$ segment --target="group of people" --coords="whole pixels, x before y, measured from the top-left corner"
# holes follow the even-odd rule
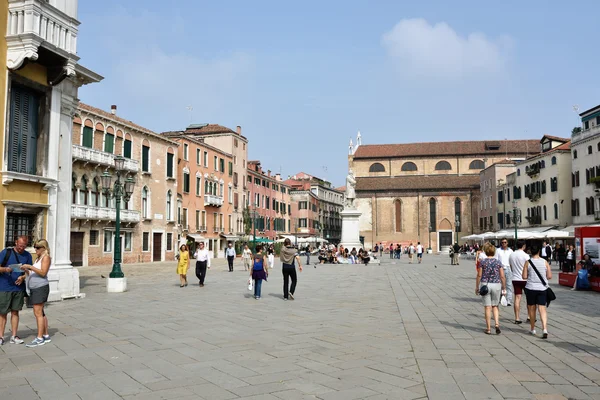
[[[252,284],[255,299],[260,299],[261,295],[262,281],[268,280],[269,270],[273,268],[275,251],[272,245],[265,247],[257,245],[254,254],[246,243],[242,251],[242,258],[246,272],[250,271],[249,280]],[[282,271],[284,279],[284,300],[294,299],[293,295],[297,284],[296,263],[301,272],[302,268],[297,250],[291,244],[290,239],[285,239],[280,255],[282,264]],[[203,242],[199,242],[198,247],[193,256],[196,260],[196,275],[199,287],[204,287],[207,269],[210,269],[210,255]],[[187,276],[191,261],[188,246],[182,243],[177,256],[177,273],[180,278],[180,287],[188,287]],[[229,272],[233,272],[233,263],[237,255],[232,243],[230,242],[225,250],[225,255],[228,262]]]
[[[36,347],[51,342],[51,338],[48,332],[48,321],[44,310],[44,306],[48,299],[50,289],[47,275],[51,264],[50,250],[46,240],[38,240],[34,245],[36,259],[34,263],[31,255],[27,250],[29,239],[25,236],[21,236],[16,239],[14,247],[4,249],[0,253],[0,258],[2,262],[0,266],[0,330],[2,334],[0,338],[0,345],[5,345],[4,333],[9,311],[11,315],[11,335],[9,340],[11,344],[23,344],[24,340],[18,336],[19,314],[23,307],[26,297],[32,306],[37,325],[37,336],[25,347]]]
[[[486,326],[485,333],[491,335],[491,318],[493,314],[496,335],[501,333],[499,321],[499,307],[503,295],[506,299],[506,306],[514,306],[514,324],[521,324],[520,308],[523,291],[525,293],[528,317],[527,321],[530,325],[530,334],[536,335],[535,323],[537,314],[539,313],[543,330],[542,335],[543,340],[548,338],[547,322],[547,308],[549,301],[547,294],[548,283],[552,276],[550,264],[546,258],[542,257],[544,245],[534,244],[527,248],[525,240],[517,240],[515,252],[508,247],[508,240],[502,239],[500,248],[496,248],[492,243],[485,243],[478,252],[476,259],[477,274],[475,292],[482,296]]]
[[[363,250],[361,247],[358,251],[355,246],[350,250],[342,245],[338,247],[331,245],[330,247],[323,245],[319,250],[318,261],[319,259],[319,264],[362,264],[366,265],[375,257],[371,251]],[[310,264],[310,247],[306,252],[306,261],[307,265]]]
[[[416,247],[412,242],[408,245],[403,247],[400,243],[395,244],[391,243],[387,249],[389,253],[390,259],[401,259],[402,254],[408,255],[409,263],[413,263],[415,256],[419,264],[420,262],[421,264],[423,255],[425,248],[418,241]],[[374,251],[382,257],[387,248],[382,244],[384,243],[376,244]]]

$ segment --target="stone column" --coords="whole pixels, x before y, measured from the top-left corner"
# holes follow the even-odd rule
[[[77,86],[71,79],[66,79],[53,89],[50,123],[51,136],[54,135],[58,137],[56,155],[57,174],[58,184],[56,189],[50,192],[51,196],[48,223],[48,236],[53,241],[49,242],[52,252],[52,264],[48,276],[50,283],[50,292],[49,301],[58,301],[65,298],[76,297],[80,296],[79,277],[79,271],[72,267],[70,259],[71,202],[72,158],[72,121],[77,108]]]

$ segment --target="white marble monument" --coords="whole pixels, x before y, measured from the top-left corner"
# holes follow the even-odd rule
[[[356,181],[352,170],[350,168],[346,181],[346,193],[345,191],[346,203],[344,209],[341,213],[342,222],[341,245],[350,250],[353,248],[359,249],[363,246],[360,241],[359,228],[359,219],[361,212],[357,210],[354,201],[356,197],[355,186],[356,188]]]

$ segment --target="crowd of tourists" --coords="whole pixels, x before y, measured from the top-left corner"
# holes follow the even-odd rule
[[[37,325],[37,334],[30,343],[26,344],[26,347],[37,347],[51,342],[51,338],[48,332],[48,320],[44,310],[44,306],[48,299],[50,291],[49,282],[47,277],[51,262],[50,251],[47,241],[42,239],[34,243],[36,258],[34,263],[31,254],[26,250],[29,244],[29,237],[20,235],[15,241],[14,247],[6,248],[0,252],[0,258],[2,262],[0,266],[0,330],[2,334],[0,338],[0,346],[5,344],[4,334],[9,311],[11,315],[11,333],[9,343],[14,344],[22,344],[26,342],[18,336],[19,321],[20,313],[26,301],[33,308],[33,312]]]

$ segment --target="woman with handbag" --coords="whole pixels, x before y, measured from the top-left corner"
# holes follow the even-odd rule
[[[262,281],[267,279],[268,275],[268,263],[267,256],[262,253],[263,245],[256,245],[256,253],[253,257],[253,265],[250,273],[250,277],[254,282],[254,296],[256,300],[260,299],[261,295]]]
[[[187,271],[189,270],[189,266],[190,260],[189,253],[187,245],[183,244],[180,246],[179,253],[177,259],[178,259],[177,272],[180,278],[180,288],[187,286]]]
[[[501,296],[506,294],[506,282],[503,265],[495,256],[496,252],[495,246],[490,243],[486,243],[483,247],[486,258],[481,261],[477,273],[475,294],[482,296],[486,326],[485,334],[491,334],[491,318],[492,312],[494,317],[496,334],[501,334],[499,323],[499,305],[501,301]]]
[[[543,332],[543,339],[548,339],[547,322],[547,307],[548,302],[547,293],[548,288],[547,283],[552,277],[551,269],[547,261],[540,257],[540,248],[539,244],[535,244],[530,247],[531,253],[531,257],[528,264],[528,268],[523,268],[522,278],[527,281],[525,289],[530,326],[530,334],[536,335],[535,324],[537,311],[539,311]]]

